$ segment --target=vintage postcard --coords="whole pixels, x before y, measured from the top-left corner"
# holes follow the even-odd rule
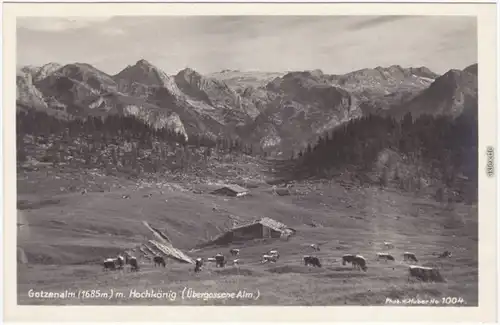
[[[5,314],[8,320],[139,320],[200,321],[207,320],[390,321],[494,321],[496,314],[496,127],[496,17],[494,4],[139,4],[8,3],[4,5],[3,107],[4,157]],[[119,313],[112,306],[125,306]]]

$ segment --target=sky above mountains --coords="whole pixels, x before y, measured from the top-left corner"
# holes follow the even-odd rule
[[[114,74],[143,58],[170,74],[174,74],[188,66],[203,74],[228,69],[247,71],[252,70],[275,72],[320,69],[327,73],[339,74],[365,68],[372,68],[397,64],[406,67],[425,66],[438,73],[443,73],[450,69],[460,69],[477,62],[477,26],[475,17],[441,16],[273,16],[179,16],[173,17],[150,16],[134,17],[17,18],[17,65],[41,65],[51,62],[63,64],[78,62],[88,63],[109,74]]]

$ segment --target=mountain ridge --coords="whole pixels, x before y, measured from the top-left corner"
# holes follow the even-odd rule
[[[173,127],[186,135],[201,135],[213,138],[223,134],[234,136],[274,152],[293,151],[304,147],[322,132],[330,130],[350,120],[371,114],[380,114],[398,117],[409,112],[417,114],[427,113],[458,116],[469,107],[477,107],[477,64],[473,64],[461,70],[453,69],[440,76],[425,67],[404,68],[398,65],[368,69],[362,69],[341,75],[324,74],[320,69],[305,71],[293,71],[284,73],[248,72],[229,70],[203,75],[190,68],[186,68],[173,75],[168,75],[144,58],[113,75],[109,75],[86,63],[75,63],[62,66],[53,62],[41,67],[23,67],[18,71],[17,92],[18,103],[23,106],[75,116],[119,114],[133,115],[156,127]]]

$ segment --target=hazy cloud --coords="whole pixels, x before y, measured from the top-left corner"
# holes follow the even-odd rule
[[[62,31],[70,29],[75,29],[87,27],[94,24],[106,21],[110,19],[110,17],[66,17],[62,18],[52,17],[25,17],[17,19],[17,26],[23,28],[29,29],[37,31],[54,31],[52,32]]]
[[[441,74],[452,68],[462,69],[468,65],[477,62],[477,34],[475,17],[430,16],[199,16],[162,16],[122,17],[61,17],[49,18],[27,17],[18,19],[17,39],[18,53],[18,65],[34,64],[41,65],[51,61],[65,64],[75,62],[87,62],[108,73],[113,74],[143,58],[163,69],[168,73],[174,73],[188,66],[204,73],[226,69],[281,71],[313,69],[319,68],[328,73],[342,73],[358,69],[396,64],[403,66],[426,66]]]

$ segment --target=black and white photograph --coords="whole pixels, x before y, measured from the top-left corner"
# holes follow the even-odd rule
[[[267,15],[130,15],[80,16],[75,12],[66,16],[16,16],[15,62],[16,74],[15,126],[17,233],[17,305],[244,306],[340,306],[479,307],[479,296],[479,179],[488,173],[478,156],[494,153],[479,147],[478,70],[486,71],[478,56],[478,17],[471,15]]]

